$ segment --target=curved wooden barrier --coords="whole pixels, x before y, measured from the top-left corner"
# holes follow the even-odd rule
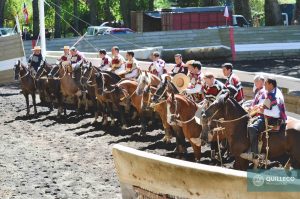
[[[194,198],[213,199],[217,198],[232,199],[280,199],[284,198],[295,199],[299,198],[300,193],[292,192],[247,192],[247,173],[243,171],[239,171],[218,167],[189,162],[161,156],[144,152],[120,145],[115,145],[112,151],[117,172],[121,187],[123,198],[141,198],[145,197],[152,198]],[[296,180],[295,183],[300,185],[299,180]]]

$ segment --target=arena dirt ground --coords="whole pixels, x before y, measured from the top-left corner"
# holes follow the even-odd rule
[[[19,84],[0,86],[0,198],[36,199],[49,198],[121,198],[120,189],[111,152],[113,145],[118,143],[142,150],[165,156],[174,157],[175,140],[173,139],[171,144],[162,143],[163,131],[157,127],[149,130],[146,135],[142,137],[138,135],[140,128],[137,124],[122,132],[118,127],[103,127],[99,124],[93,126],[89,124],[93,119],[91,114],[78,116],[72,111],[68,110],[66,118],[60,120],[56,119],[56,110],[50,113],[46,107],[38,107],[38,117],[25,117],[25,99],[19,92]],[[271,60],[240,62],[235,63],[237,69],[249,71],[261,71],[292,76],[299,78],[300,70],[300,59],[286,59],[284,60]],[[205,146],[202,152],[202,163],[215,164],[209,160],[210,154]],[[192,149],[188,147],[187,161],[193,159]],[[216,63],[209,66],[217,67],[220,63]],[[230,161],[227,166],[231,166]]]

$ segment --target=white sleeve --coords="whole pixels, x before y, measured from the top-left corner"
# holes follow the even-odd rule
[[[189,94],[200,93],[201,95],[202,91],[202,85],[198,84],[197,83],[195,87],[190,89],[186,89],[186,93]]]

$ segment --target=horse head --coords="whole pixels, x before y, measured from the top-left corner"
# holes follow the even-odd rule
[[[15,64],[13,68],[14,72],[15,80],[18,80],[20,76],[21,65],[21,61],[19,59]]]
[[[63,66],[62,67],[62,62],[57,63],[59,64],[53,65],[53,66],[49,73],[48,72],[48,77],[52,78],[55,77],[59,77],[59,71]]]
[[[105,79],[103,78],[105,78],[102,72],[98,72],[96,75],[96,79],[97,91],[99,95],[103,95],[104,91],[104,83]]]
[[[150,74],[149,76],[147,72],[143,72],[140,76],[137,81],[138,81],[138,88],[137,86],[136,94],[140,96],[144,92],[146,87],[150,85],[151,81],[151,77]]]
[[[48,75],[52,69],[52,65],[48,64],[45,60],[40,66],[38,69],[38,70],[36,74],[35,78],[38,79],[43,76],[46,75]]]

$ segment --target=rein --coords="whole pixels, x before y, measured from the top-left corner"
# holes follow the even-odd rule
[[[80,79],[80,83],[83,87],[82,80],[84,78],[86,78],[87,79],[86,84],[87,85],[90,87],[94,87],[98,84],[95,84],[97,83],[91,84],[89,82],[92,76],[93,71],[96,70],[94,71],[98,72],[96,69],[95,70],[93,65],[88,78],[83,75],[82,75]]]

